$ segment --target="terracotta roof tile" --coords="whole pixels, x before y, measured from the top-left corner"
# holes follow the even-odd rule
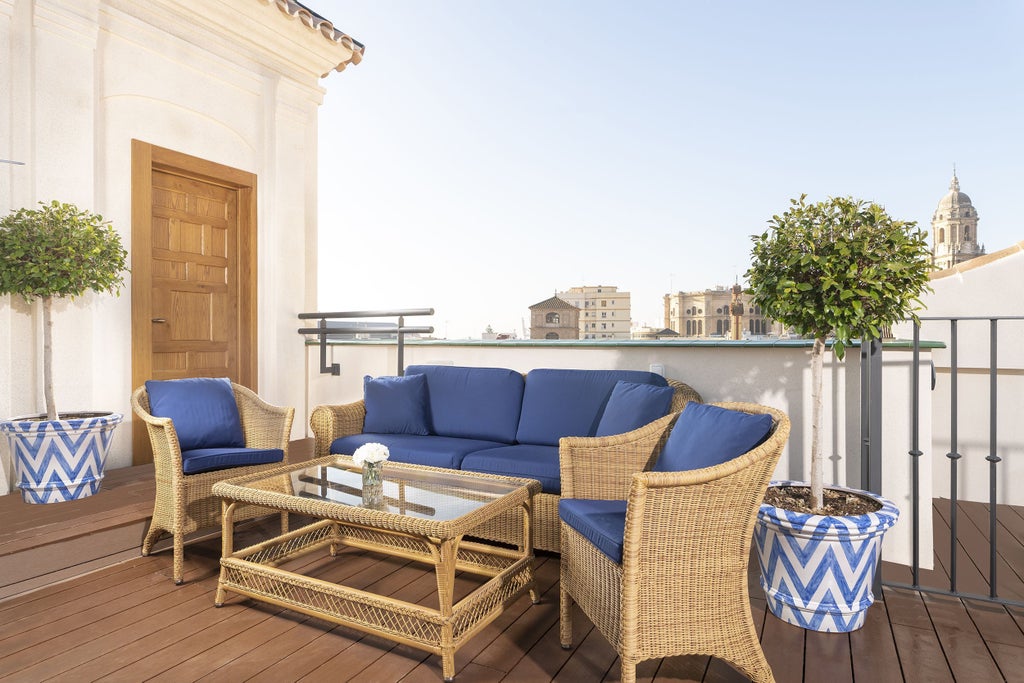
[[[578,307],[556,296],[552,297],[529,307],[531,310],[536,308],[555,309],[572,309],[579,310]]]

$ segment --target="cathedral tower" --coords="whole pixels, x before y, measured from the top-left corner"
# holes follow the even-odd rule
[[[937,269],[946,269],[962,262],[985,254],[984,247],[977,242],[978,215],[968,195],[960,191],[959,182],[954,169],[949,191],[940,201],[932,219],[932,235],[933,239],[932,262]]]

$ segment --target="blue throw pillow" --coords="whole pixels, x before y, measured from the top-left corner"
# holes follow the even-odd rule
[[[746,453],[764,441],[769,434],[772,426],[772,417],[767,414],[750,414],[710,405],[689,402],[677,420],[653,469],[657,471],[680,471],[704,468],[720,464]]]
[[[613,389],[594,435],[600,437],[625,433],[643,426],[668,414],[674,394],[674,388],[623,381],[617,381]]]
[[[426,379],[423,375],[410,375],[399,377],[383,377],[373,378],[367,375],[364,379],[364,397],[366,412],[363,431],[368,433],[430,435],[428,416],[428,399]]]
[[[171,418],[182,451],[205,448],[245,447],[245,442],[239,413],[230,379],[225,378],[189,378],[163,381],[151,380],[145,382],[152,416]]]

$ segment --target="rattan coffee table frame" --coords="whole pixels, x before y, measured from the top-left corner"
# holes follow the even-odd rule
[[[534,579],[531,516],[533,496],[541,491],[537,481],[471,473],[463,482],[471,484],[474,478],[520,484],[514,490],[469,513],[451,520],[424,519],[248,486],[254,482],[278,476],[289,478],[294,471],[352,460],[343,456],[331,456],[219,482],[213,486],[213,493],[223,499],[223,525],[221,570],[214,604],[221,607],[228,591],[326,620],[441,655],[443,677],[447,682],[454,679],[454,652],[501,613],[506,606],[528,591],[535,605],[539,599]],[[361,548],[434,565],[439,607],[434,609],[280,569],[277,565],[305,554],[325,550],[334,556],[342,546]],[[317,518],[314,523],[237,551],[233,547],[234,510],[246,503]],[[475,528],[516,507],[522,510],[522,539],[518,549],[462,540]],[[491,578],[453,605],[455,571],[463,571]],[[386,467],[414,477],[416,471],[452,472],[433,468],[390,463]]]

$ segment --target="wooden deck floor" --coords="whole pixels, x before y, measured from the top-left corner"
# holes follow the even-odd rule
[[[0,681],[356,681],[409,683],[441,680],[439,657],[298,614],[235,597],[220,609],[212,607],[220,549],[219,538],[197,539],[186,548],[186,583],[178,588],[172,583],[170,550],[145,558],[137,555],[152,501],[152,474],[143,467],[108,474],[102,494],[80,502],[30,507],[11,495],[0,499]],[[779,682],[912,681],[1024,681],[1024,609],[888,588],[869,612],[867,626],[849,635],[812,633],[785,624],[767,613],[754,568],[751,574],[751,605],[766,655]],[[525,596],[457,653],[457,682],[492,681],[618,681],[615,651],[581,614],[576,617],[576,648],[563,652],[558,643],[557,555],[541,554],[537,571],[544,600],[534,607]],[[437,600],[433,575],[419,565],[351,549],[335,560],[312,556],[294,561],[314,575],[414,602]],[[722,681],[745,680],[724,663],[704,657],[681,657],[649,662],[640,668],[640,681]],[[1024,569],[1020,511],[999,521],[1015,544],[1000,542],[1008,590]],[[975,511],[965,510],[960,529],[965,547],[961,571],[977,553]],[[252,524],[244,533],[254,538],[273,531],[274,522]],[[967,572],[961,590],[980,587],[979,578]],[[474,579],[460,576],[458,590],[469,590]],[[885,567],[899,581],[905,580],[900,567]],[[942,579],[942,562],[928,578]]]

